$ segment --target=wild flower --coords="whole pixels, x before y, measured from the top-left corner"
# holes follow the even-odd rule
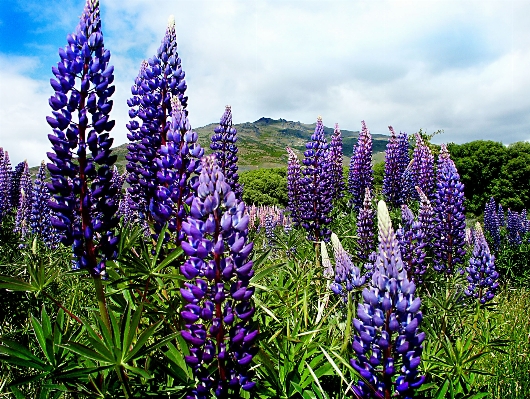
[[[397,137],[392,126],[388,126],[391,133],[385,152],[385,168],[382,189],[383,196],[388,205],[394,208],[398,207],[404,202],[403,197],[403,184],[402,177],[408,163],[404,163],[405,160],[403,152],[404,152],[402,139]]]
[[[420,187],[421,189],[430,200],[434,200],[435,187],[434,164],[434,157],[428,145],[425,144],[419,133],[416,133],[416,144],[413,152],[412,179],[414,185]]]
[[[43,160],[38,171],[33,185],[32,198],[32,204],[29,219],[32,234],[39,236],[49,247],[55,247],[58,241],[57,234],[51,223],[52,212],[49,206],[50,196],[45,180],[46,180],[46,166]]]
[[[342,134],[337,123],[335,126],[331,139],[330,148],[328,155],[329,159],[328,161],[331,175],[331,182],[330,186],[332,191],[332,199],[341,198],[344,194],[345,186],[343,176],[342,160],[343,156],[343,147]]]
[[[371,164],[372,160],[372,137],[363,120],[362,123],[362,129],[357,142],[353,149],[353,154],[350,161],[348,183],[348,189],[351,196],[351,200],[355,211],[359,210],[363,204],[365,189],[368,187],[371,193],[373,190],[373,173]]]
[[[425,235],[422,223],[416,220],[407,205],[402,205],[402,224],[396,233],[400,246],[403,264],[407,272],[407,276],[409,280],[419,284],[423,283],[423,275],[426,273],[427,265],[425,260],[426,256],[426,250]]]
[[[297,156],[291,148],[287,147],[286,149],[288,154],[287,179],[288,202],[288,206],[294,226],[298,226],[301,222],[301,214],[300,216],[301,208],[301,191],[300,187],[302,175],[301,174],[301,168],[299,160]]]
[[[331,240],[333,247],[335,266],[334,281],[330,284],[330,288],[335,294],[343,296],[345,301],[347,299],[347,294],[355,288],[362,286],[365,282],[365,277],[361,276],[360,269],[354,265],[349,254],[346,252],[336,234],[332,232],[331,236]]]
[[[484,228],[491,238],[493,243],[493,248],[496,252],[499,249],[501,241],[500,227],[500,223],[499,218],[497,214],[497,207],[495,201],[492,196],[490,200],[486,205],[484,211]]]
[[[30,216],[32,205],[32,197],[33,183],[31,178],[27,161],[24,160],[22,172],[19,179],[19,198],[17,201],[17,211],[15,221],[15,226],[14,231],[20,233],[22,242],[26,235],[30,230]]]
[[[363,261],[368,261],[370,254],[375,250],[374,233],[374,221],[375,213],[372,207],[372,198],[369,189],[366,187],[363,206],[360,210],[356,221],[357,229],[358,245],[359,249],[356,255]]]

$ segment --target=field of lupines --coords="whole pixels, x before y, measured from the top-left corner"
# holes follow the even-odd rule
[[[325,136],[321,117],[301,162],[290,148],[287,177],[289,204],[287,209],[244,204],[237,171],[237,133],[232,124],[231,108],[227,106],[211,138],[211,152],[201,148],[187,118],[186,86],[171,18],[157,55],[142,63],[129,100],[129,148],[127,171],[113,169],[111,112],[114,74],[109,51],[104,48],[98,0],[88,0],[78,26],[59,53],[60,61],[53,69],[50,126],[51,151],[33,178],[25,161],[12,168],[7,149],[0,149],[0,303],[0,396],[16,398],[109,398],[159,397],[180,398],[528,398],[530,390],[530,272],[530,223],[525,212],[505,211],[493,198],[485,205],[483,222],[465,219],[463,185],[445,144],[438,149],[423,135],[390,132],[382,187],[374,187],[371,136],[365,122],[354,149],[346,185],[342,167],[342,139],[338,124],[330,138]]]

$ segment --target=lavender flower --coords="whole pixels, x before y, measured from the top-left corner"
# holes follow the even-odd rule
[[[300,199],[301,191],[300,187],[301,181],[301,169],[299,160],[297,156],[291,148],[287,147],[286,149],[288,154],[287,180],[288,200],[288,206],[290,211],[293,224],[297,227],[301,222],[301,217],[300,213],[301,209]]]
[[[455,267],[463,263],[465,239],[464,192],[464,188],[454,163],[451,159],[445,144],[442,144],[438,160],[437,175],[437,190],[435,194],[435,201],[434,212],[435,214],[432,245],[434,253],[434,269],[438,271],[444,271],[451,274]]]
[[[7,151],[4,151],[0,146],[0,222],[7,213],[11,210],[10,191],[10,182],[11,166],[9,156]]]
[[[353,149],[353,155],[350,161],[348,184],[348,190],[352,197],[351,201],[354,207],[355,211],[359,210],[363,203],[365,189],[368,187],[371,193],[373,190],[373,173],[371,164],[372,160],[372,139],[364,121],[362,121],[362,129],[357,142]]]
[[[16,165],[14,171],[11,171],[10,184],[10,194],[9,192],[10,200],[10,204],[12,208],[18,209],[19,205],[20,195],[20,187],[22,175],[24,174],[26,166],[27,166],[27,162],[23,161]]]
[[[245,214],[245,205],[237,199],[223,175],[213,156],[203,157],[202,168],[196,193],[191,205],[190,215],[182,227],[187,238],[181,245],[188,258],[181,268],[183,276],[189,280],[180,291],[186,304],[181,314],[186,326],[181,335],[190,345],[190,355],[184,358],[193,371],[199,383],[187,398],[210,398],[212,389],[217,397],[227,397],[229,389],[238,392],[239,387],[249,391],[256,384],[248,378],[248,366],[257,350],[254,344],[258,331],[250,322],[255,310],[250,301],[255,289],[248,284],[253,275],[252,262],[247,259],[254,245],[247,242],[249,216]]]
[[[51,223],[52,212],[49,206],[50,196],[47,186],[45,182],[46,178],[46,166],[43,160],[38,171],[33,185],[32,200],[32,205],[29,220],[32,234],[39,236],[49,247],[55,247],[58,242],[57,232]]]
[[[506,224],[505,213],[504,213],[502,205],[499,203],[497,214],[499,221],[499,226],[502,227],[506,227]]]
[[[402,194],[403,190],[402,186],[402,176],[408,163],[403,164],[404,158],[402,144],[402,138],[398,139],[392,126],[388,126],[391,133],[386,149],[385,156],[385,168],[382,189],[383,196],[386,202],[392,207],[399,207],[403,202]]]
[[[413,150],[412,180],[415,186],[419,186],[421,189],[430,200],[434,199],[435,188],[434,167],[434,157],[430,149],[423,141],[420,134],[416,133],[416,145],[414,151]]]
[[[331,240],[333,245],[335,262],[335,273],[334,282],[330,284],[330,288],[336,295],[342,295],[346,301],[347,299],[347,293],[355,288],[362,286],[365,282],[365,277],[360,275],[360,269],[354,265],[348,253],[345,251],[336,234],[332,233],[331,236]]]
[[[484,226],[485,230],[491,238],[493,243],[493,247],[496,252],[499,249],[501,240],[500,229],[500,225],[499,220],[496,209],[497,209],[495,201],[493,197],[491,197],[490,201],[486,204],[484,212]]]
[[[238,159],[237,155],[238,149],[236,144],[237,140],[237,131],[232,125],[232,118],[231,107],[227,105],[225,111],[220,120],[219,126],[214,129],[214,133],[211,138],[211,143],[210,147],[214,152],[218,160],[219,165],[225,177],[226,182],[230,185],[235,194],[238,199],[242,200],[242,188],[239,182],[239,176],[237,172],[238,168],[237,163]]]
[[[309,240],[314,241],[325,240],[329,239],[330,231],[326,226],[332,221],[329,215],[332,209],[332,201],[330,183],[331,176],[327,159],[328,146],[324,134],[324,128],[321,117],[318,117],[315,131],[311,138],[313,140],[306,144],[305,158],[303,162],[305,166],[301,183],[299,186],[300,194],[300,216],[302,220],[302,225],[308,232],[308,236]]]
[[[15,226],[14,231],[21,234],[21,239],[23,241],[30,228],[29,218],[32,206],[32,190],[33,186],[27,161],[24,161],[22,170],[19,181],[19,198],[17,201],[17,212],[15,220]]]
[[[432,240],[434,239],[434,230],[433,226],[435,217],[433,208],[430,201],[427,197],[423,192],[420,187],[416,186],[415,188],[420,199],[420,206],[418,214],[418,220],[421,224],[425,235],[424,237],[424,241],[427,247],[431,247]]]
[[[423,276],[426,271],[427,267],[425,260],[426,254],[426,244],[424,241],[425,235],[422,223],[414,219],[414,216],[407,205],[402,205],[402,225],[397,231],[397,236],[400,246],[404,268],[406,269],[408,279],[418,284],[423,283]]]
[[[109,98],[115,92],[113,69],[109,64],[110,52],[104,48],[98,0],[88,0],[75,33],[67,36],[68,45],[58,50],[61,60],[52,70],[56,78],[49,80],[56,94],[48,100],[54,115],[46,118],[53,131],[48,136],[53,146],[53,152],[48,153],[51,182],[47,185],[54,199],[48,205],[57,213],[52,219],[52,225],[60,232],[62,244],[69,245],[73,243],[74,269],[88,269],[94,277],[104,276],[106,260],[115,258],[118,239],[114,235],[113,230],[119,220],[115,217],[118,204],[115,200],[116,191],[111,187],[111,168],[117,157],[111,154],[112,139],[107,132],[113,129],[115,122],[108,119],[113,103]],[[91,153],[91,157],[87,156],[87,148]],[[74,149],[77,155],[74,159]]]
[[[468,273],[467,279],[469,283],[468,287],[465,291],[466,295],[478,299],[482,305],[494,298],[494,296],[499,285],[497,281],[499,275],[495,269],[494,256],[491,254],[480,224],[477,222],[475,230],[475,243],[473,253],[469,261],[469,267],[466,269]]]
[[[357,227],[358,245],[359,249],[356,255],[363,261],[367,261],[371,253],[374,252],[375,247],[374,238],[374,211],[372,208],[372,200],[368,186],[365,190],[365,195],[363,205],[359,212],[357,219]]]
[[[506,222],[506,228],[508,235],[507,234],[508,239],[508,243],[512,246],[519,246],[522,242],[522,238],[520,232],[521,228],[520,217],[518,213],[508,209],[507,213]]]
[[[331,176],[331,182],[332,198],[340,198],[345,194],[343,194],[345,187],[343,176],[342,160],[343,156],[342,135],[338,124],[335,124],[335,128],[330,143],[330,150],[328,154],[329,160],[328,160]]]
[[[416,287],[414,282],[408,280],[406,271],[403,264],[399,247],[385,202],[379,201],[378,209],[379,248],[372,278],[369,287],[363,290],[363,303],[359,304],[357,313],[358,319],[354,319],[355,334],[352,347],[357,357],[349,361],[363,379],[358,381],[358,385],[353,387],[355,395],[360,398],[389,398],[397,394],[405,398],[412,398],[414,391],[424,382],[425,377],[419,375],[418,367],[421,361],[422,343],[425,338],[425,333],[419,331],[419,326],[422,320],[422,314],[420,310],[421,300],[414,295]]]

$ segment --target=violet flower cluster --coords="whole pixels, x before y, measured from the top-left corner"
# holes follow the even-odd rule
[[[301,169],[300,162],[297,156],[291,148],[287,147],[286,149],[288,154],[287,179],[288,203],[288,207],[290,211],[292,221],[295,226],[301,225],[301,217],[300,213],[301,207],[300,200],[301,192],[300,188],[301,176]]]
[[[448,273],[452,273],[456,267],[463,264],[463,258],[465,254],[465,232],[464,197],[464,186],[460,181],[460,177],[445,145],[446,144],[442,144],[438,160],[437,171],[437,190],[435,194],[434,207],[434,219],[433,238],[432,243],[434,255],[434,260],[433,265],[435,270]]]
[[[22,241],[28,232],[30,232],[30,221],[29,221],[32,205],[32,198],[33,184],[29,170],[29,167],[26,160],[21,163],[23,166],[18,180],[17,189],[19,196],[16,207],[17,211],[15,221],[14,231],[20,234]]]
[[[51,162],[47,164],[51,175],[51,182],[47,186],[54,200],[49,201],[49,205],[55,212],[51,223],[59,232],[63,245],[73,245],[74,269],[88,269],[94,277],[105,276],[105,261],[115,257],[118,239],[114,235],[113,230],[119,220],[115,217],[118,204],[115,200],[116,191],[111,188],[112,168],[117,156],[111,154],[112,139],[108,133],[116,123],[108,118],[114,102],[108,99],[115,92],[113,68],[109,63],[110,52],[104,48],[98,0],[88,0],[75,33],[67,36],[68,45],[59,50],[60,62],[51,69],[56,78],[49,81],[56,93],[49,100],[53,116],[47,116],[48,123],[53,129],[53,134],[48,135],[54,151],[47,154]]]
[[[385,168],[382,189],[382,193],[385,200],[390,207],[396,208],[404,203],[403,194],[403,182],[402,178],[408,163],[407,161],[408,155],[408,141],[406,141],[407,147],[403,149],[404,143],[402,134],[398,139],[392,126],[388,126],[391,133],[385,152]],[[406,158],[404,152],[407,151]]]
[[[317,120],[316,126],[310,142],[306,143],[305,157],[303,161],[305,167],[302,172],[303,176],[298,187],[300,191],[300,207],[299,214],[302,221],[302,226],[308,231],[308,237],[310,241],[328,240],[331,233],[327,226],[331,221],[330,214],[332,207],[331,176],[328,163],[328,146],[324,134],[324,128],[321,116]]]
[[[522,240],[521,227],[522,227],[520,215],[516,212],[508,208],[506,219],[506,225],[507,237],[509,245],[514,246],[518,246],[522,244]]]
[[[477,222],[474,235],[475,241],[473,252],[469,262],[469,267],[466,268],[469,285],[464,294],[477,298],[482,305],[493,299],[499,286],[497,281],[499,276],[495,268],[494,260],[496,258],[491,254],[480,224]]]
[[[153,219],[158,219],[158,232],[166,217],[164,200],[159,200],[157,194],[159,183],[159,166],[156,160],[159,154],[159,150],[167,143],[167,136],[170,126],[168,119],[172,117],[172,106],[171,99],[177,96],[183,110],[187,104],[187,99],[184,95],[186,88],[185,76],[177,50],[176,33],[174,19],[171,15],[163,40],[155,55],[147,61],[142,62],[139,74],[131,90],[133,96],[128,100],[130,121],[127,125],[129,141],[127,160],[128,181],[132,198],[136,203],[141,217],[148,218],[149,212],[155,210],[156,215],[152,215]]]
[[[58,242],[57,233],[51,222],[52,212],[49,206],[50,196],[47,186],[45,182],[46,178],[46,166],[43,160],[40,166],[33,185],[32,198],[32,204],[29,219],[32,234],[39,236],[48,247],[55,247]]]
[[[4,151],[2,147],[0,147],[0,223],[4,216],[8,214],[11,210],[10,186],[11,184],[11,165],[9,157],[8,151]]]
[[[425,377],[420,375],[418,368],[421,362],[422,346],[426,334],[418,329],[423,318],[420,310],[421,300],[415,296],[416,284],[409,280],[403,264],[398,242],[392,226],[389,214],[385,202],[379,201],[378,208],[379,248],[373,274],[368,287],[363,290],[363,302],[358,305],[357,317],[353,322],[355,333],[352,347],[357,357],[350,360],[351,365],[359,372],[362,378],[353,389],[357,398],[389,398],[398,395],[404,398],[412,398],[416,389],[425,381]]]
[[[343,177],[342,159],[343,157],[343,145],[342,134],[337,123],[335,126],[331,140],[328,155],[328,163],[330,170],[331,178],[331,182],[330,186],[332,191],[332,199],[340,198],[344,195],[345,185]]]
[[[28,162],[24,161],[16,165],[14,170],[11,171],[10,184],[10,190],[9,194],[10,198],[10,204],[13,209],[18,209],[19,205],[20,197],[20,186],[22,177],[25,172],[26,167]]]
[[[419,133],[416,133],[416,144],[413,152],[412,179],[413,185],[421,188],[421,189],[430,200],[434,200],[435,186],[434,163],[434,157],[428,145],[425,144]]]
[[[343,247],[335,233],[331,233],[331,240],[334,252],[335,266],[334,281],[330,284],[330,288],[335,294],[340,295],[347,301],[347,294],[356,288],[361,287],[365,282],[365,277],[361,275],[360,269],[356,266],[353,263],[350,256]]]
[[[373,189],[373,173],[371,164],[372,160],[372,137],[363,120],[362,123],[362,128],[356,145],[354,145],[353,154],[350,161],[348,183],[348,188],[353,206],[356,212],[361,208],[363,203],[365,190],[367,187],[372,193]]]
[[[359,249],[357,255],[361,261],[367,262],[371,253],[373,253],[375,249],[374,234],[374,221],[375,213],[372,207],[372,198],[368,186],[365,190],[363,205],[359,212],[356,223],[356,234],[358,238],[358,245]]]
[[[188,281],[180,291],[186,304],[181,313],[185,326],[181,334],[190,346],[190,355],[185,357],[185,361],[193,370],[199,383],[186,398],[210,398],[212,389],[217,397],[227,397],[229,389],[238,394],[239,388],[250,390],[256,384],[249,379],[248,370],[253,357],[258,351],[254,344],[259,330],[250,323],[255,310],[250,301],[255,289],[248,284],[254,273],[252,261],[248,259],[254,243],[247,241],[249,216],[245,214],[245,204],[238,200],[226,181],[213,155],[202,159],[202,168],[196,193],[191,204],[190,214],[182,227],[187,239],[180,244],[188,258],[181,267],[181,272]]]
[[[239,182],[238,167],[237,163],[238,159],[237,135],[237,131],[232,124],[232,118],[231,107],[227,105],[225,111],[220,120],[220,124],[214,129],[214,133],[211,138],[211,142],[210,146],[217,158],[220,167],[225,177],[226,182],[230,185],[236,196],[240,201],[242,198],[242,188]]]
[[[497,206],[493,197],[491,197],[490,201],[486,205],[484,211],[484,227],[485,231],[489,234],[493,243],[493,248],[496,252],[499,249],[501,241],[500,225],[499,218],[497,214]]]
[[[403,265],[407,272],[408,279],[418,284],[423,283],[423,275],[425,274],[427,267],[425,260],[426,256],[426,248],[424,228],[421,222],[415,219],[413,214],[407,205],[402,205],[401,209],[402,217],[402,225],[396,232],[399,243],[402,256]]]

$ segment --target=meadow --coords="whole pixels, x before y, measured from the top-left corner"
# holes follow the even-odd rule
[[[373,139],[364,121],[351,153],[350,164],[344,169],[344,143],[339,125],[329,132],[319,117],[304,147],[286,149],[287,168],[238,173],[238,145],[245,152],[228,106],[207,138],[192,130],[187,117],[184,73],[177,52],[174,22],[171,18],[157,54],[142,63],[128,100],[130,121],[125,167],[118,170],[111,136],[114,71],[109,50],[104,47],[98,0],[88,0],[79,23],[59,52],[60,62],[52,68],[49,133],[52,150],[34,176],[25,160],[12,168],[7,148],[0,151],[0,395],[11,398],[334,398],[528,398],[530,390],[530,224],[525,207],[530,200],[515,179],[529,147],[523,143],[506,147],[475,142],[475,150],[495,152],[498,165],[486,168],[468,153],[472,146],[434,145],[423,131],[410,135],[390,131],[383,162],[374,162]],[[487,174],[488,184],[471,184],[476,175]]]

